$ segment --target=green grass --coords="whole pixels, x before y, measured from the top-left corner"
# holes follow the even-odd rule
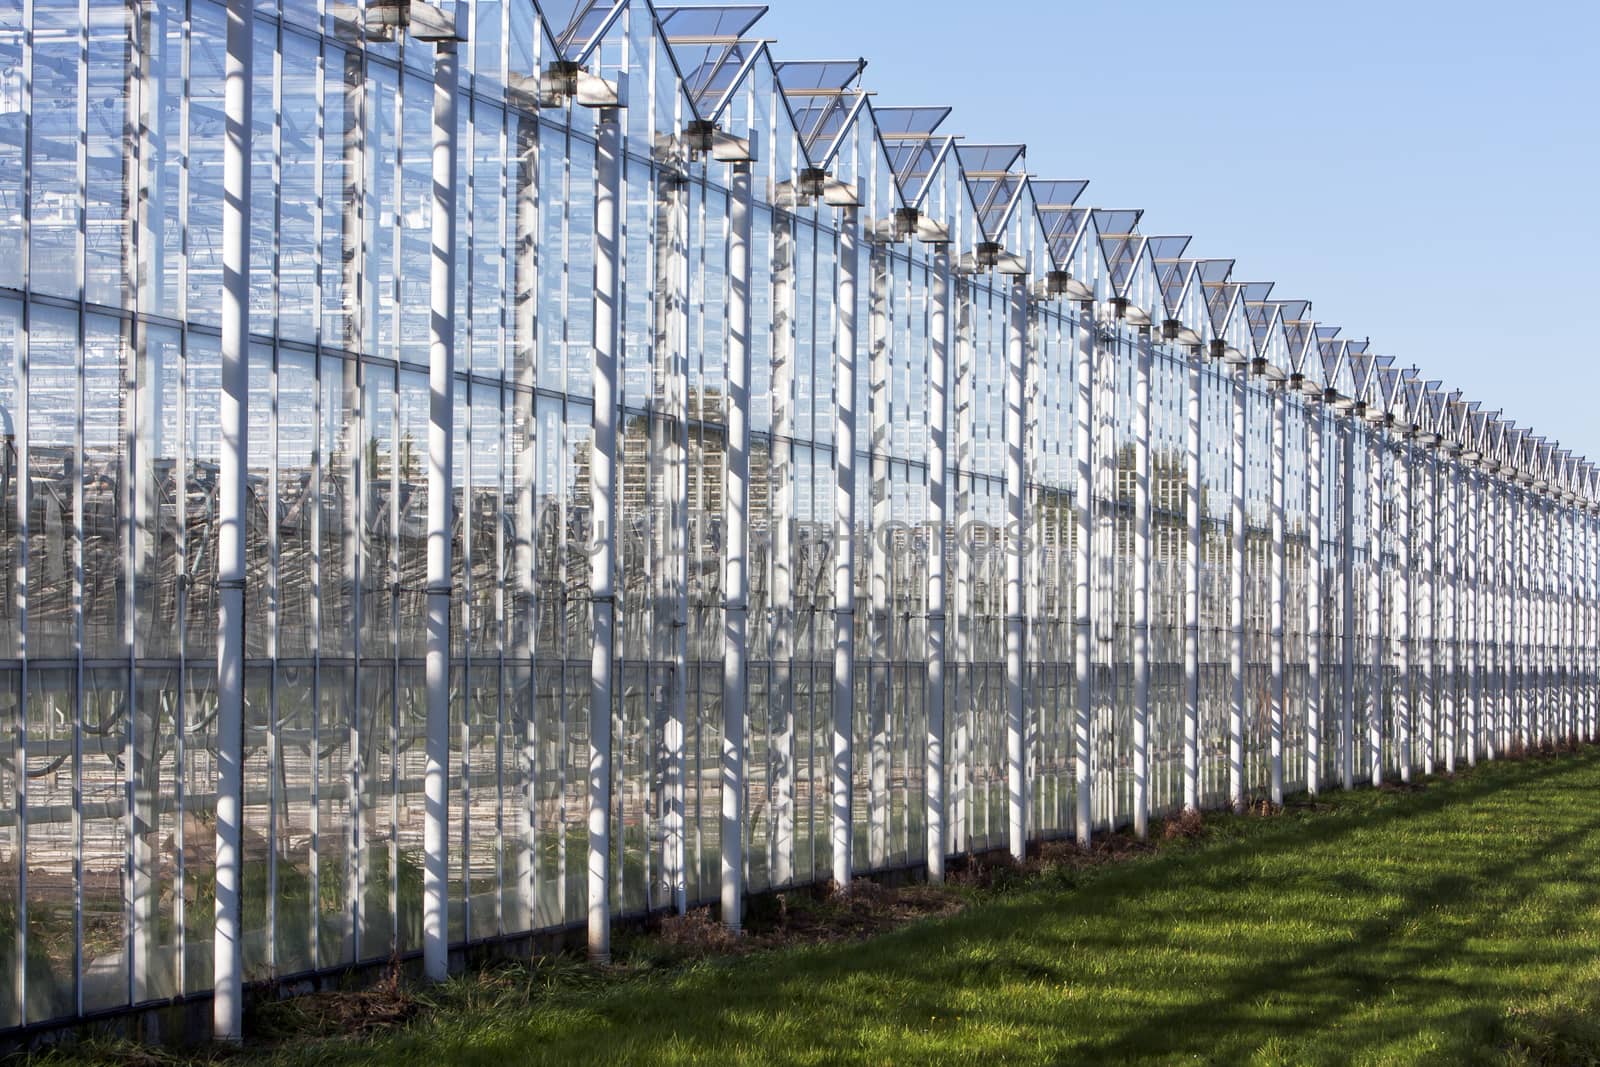
[[[408,1026],[368,1038],[298,1039],[227,1061],[249,1065],[382,1063],[396,1065],[567,1063],[996,1063],[1445,1064],[1600,1063],[1600,753],[1495,765],[1412,792],[1364,791],[1293,803],[1281,816],[1214,818],[1204,838],[1166,843],[1153,854],[1086,870],[1055,869],[1020,887],[976,894],[967,910],[858,943],[773,951],[737,958],[665,966],[645,947],[610,975],[562,960],[463,978],[427,995],[433,1005]],[[83,1048],[71,1056],[104,1063],[116,1050]]]

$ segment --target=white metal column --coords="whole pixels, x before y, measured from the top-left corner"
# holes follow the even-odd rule
[[[424,973],[432,981],[443,981],[448,975],[448,813],[453,501],[456,192],[458,55],[456,41],[444,40],[435,44],[435,72],[432,109],[429,406],[427,572],[426,717],[423,930]]]
[[[671,437],[667,445],[664,489],[668,498],[669,526],[662,578],[669,619],[668,654],[671,672],[663,739],[664,754],[662,875],[676,914],[686,912],[688,856],[686,806],[686,746],[688,719],[688,498],[689,494],[688,329],[690,211],[687,179],[672,180],[666,196],[667,230],[663,283],[667,353],[666,414]],[[778,375],[774,372],[774,426],[780,413]]]
[[[1269,384],[1267,398],[1271,408],[1270,568],[1269,649],[1270,664],[1269,751],[1269,800],[1274,806],[1283,804],[1284,785],[1285,643],[1286,551],[1285,513],[1286,418],[1287,398],[1281,387]]]
[[[743,858],[748,670],[749,528],[750,512],[751,274],[751,164],[739,161],[730,166],[730,204],[728,262],[728,365],[727,432],[724,478],[724,650],[722,706],[723,714],[720,845],[720,907],[723,924],[736,933],[741,927],[745,863]]]
[[[1199,349],[1190,351],[1186,364],[1185,431],[1185,495],[1186,541],[1184,563],[1184,734],[1183,762],[1185,811],[1198,811],[1201,805],[1199,751],[1200,688],[1199,680],[1200,590],[1201,553],[1203,546],[1201,451],[1202,398],[1201,387],[1203,362]]]
[[[1368,550],[1366,615],[1368,624],[1367,733],[1367,756],[1369,781],[1374,787],[1383,781],[1383,704],[1382,693],[1385,673],[1384,652],[1383,584],[1382,507],[1383,433],[1375,427],[1367,431],[1367,471],[1368,479],[1367,512]]]
[[[1397,507],[1396,526],[1396,601],[1392,617],[1395,625],[1394,651],[1397,674],[1394,709],[1396,750],[1399,777],[1402,782],[1410,782],[1412,776],[1411,755],[1412,739],[1411,700],[1412,694],[1411,617],[1413,609],[1412,543],[1414,534],[1412,504],[1412,466],[1415,454],[1411,434],[1406,432],[1398,446],[1395,464],[1395,476]]]
[[[1357,695],[1355,689],[1355,649],[1357,637],[1355,613],[1354,478],[1355,442],[1357,419],[1347,416],[1338,423],[1341,437],[1341,529],[1342,545],[1341,604],[1343,629],[1341,674],[1340,749],[1341,787],[1346,790],[1354,789],[1355,761],[1354,710]]]
[[[1596,623],[1600,618],[1596,603],[1600,600],[1600,582],[1596,582],[1598,572],[1595,507],[1580,498],[1580,516],[1584,550],[1582,576],[1584,603],[1583,644],[1584,675],[1582,679],[1585,713],[1585,740],[1593,744],[1600,735],[1600,700],[1595,688],[1600,681],[1600,635]]]
[[[954,545],[954,602],[955,614],[953,686],[953,718],[947,733],[952,735],[949,814],[949,845],[953,851],[966,851],[970,845],[973,789],[972,742],[976,703],[973,611],[974,539],[969,532],[974,520],[972,472],[976,463],[977,447],[975,431],[976,399],[973,287],[966,276],[955,277],[955,368],[951,383],[954,400],[954,421],[956,497],[950,526],[957,536]]]
[[[609,963],[610,947],[612,744],[615,596],[615,536],[619,332],[620,250],[621,115],[616,108],[600,110],[596,125],[596,170],[593,389],[590,513],[592,526],[590,585],[594,635],[591,660],[587,832],[587,936],[590,961]]]
[[[1464,546],[1463,579],[1466,604],[1464,627],[1468,733],[1466,755],[1468,766],[1476,766],[1484,745],[1482,673],[1481,527],[1478,521],[1478,474],[1475,466],[1464,462],[1461,470],[1462,492],[1460,507]]]
[[[1093,458],[1092,454],[1093,370],[1096,326],[1092,302],[1080,303],[1075,352],[1074,454],[1076,469],[1074,496],[1075,518],[1074,543],[1074,664],[1076,687],[1074,730],[1075,835],[1078,845],[1088,847],[1092,832],[1091,777],[1090,752],[1094,693],[1092,656],[1091,569],[1094,561],[1091,549],[1094,507]]]
[[[1530,726],[1527,687],[1527,627],[1524,582],[1526,567],[1525,519],[1522,500],[1523,495],[1512,468],[1508,475],[1507,493],[1509,508],[1509,517],[1507,535],[1511,572],[1509,593],[1512,623],[1511,683],[1517,736],[1525,752],[1531,749],[1535,742]]]
[[[1247,415],[1245,370],[1229,371],[1228,381],[1232,408],[1230,500],[1230,704],[1228,738],[1228,771],[1229,801],[1233,811],[1242,812],[1246,805],[1244,734],[1246,693],[1245,676],[1245,596],[1246,523],[1244,494],[1246,473]]]
[[[215,923],[213,953],[213,1036],[217,1041],[242,1041],[242,814],[245,545],[247,462],[251,188],[253,5],[247,0],[228,0],[226,10],[226,49],[224,94],[223,259],[218,492],[217,779],[215,861]]]
[[[1149,642],[1150,636],[1151,499],[1150,440],[1151,343],[1149,337],[1142,334],[1135,342],[1136,365],[1133,414],[1134,460],[1134,494],[1132,642],[1133,664],[1133,826],[1135,835],[1142,840],[1148,836],[1150,800],[1149,726],[1151,672]]]
[[[856,207],[842,208],[838,242],[835,350],[835,543],[833,547],[834,659],[832,700],[831,835],[833,884],[846,892],[852,880],[853,744],[855,681],[855,545],[856,475],[855,471],[857,326],[857,274],[859,267],[859,219]]]
[[[873,240],[868,254],[868,461],[869,465],[868,528],[868,602],[867,637],[869,644],[865,689],[868,729],[867,859],[871,869],[880,869],[887,864],[889,852],[890,765],[893,728],[891,670],[893,659],[889,548],[893,515],[889,459],[893,402],[891,390],[890,312],[889,308],[890,266],[888,251],[880,241]]]
[[[948,438],[946,425],[949,390],[948,353],[950,322],[950,261],[947,245],[936,248],[932,260],[929,320],[929,472],[928,477],[929,511],[928,637],[926,651],[926,860],[929,883],[938,885],[944,881],[947,833],[946,828],[945,720],[947,507]]]
[[[1585,652],[1586,674],[1584,685],[1587,714],[1587,740],[1592,743],[1600,738],[1600,550],[1600,533],[1597,529],[1597,516],[1600,506],[1590,504],[1585,506],[1582,515],[1584,528],[1585,560],[1584,574],[1586,607],[1585,636]]]
[[[1503,744],[1508,754],[1513,754],[1521,748],[1515,695],[1516,637],[1516,617],[1512,593],[1515,570],[1515,562],[1509,532],[1513,524],[1512,507],[1505,466],[1500,466],[1494,481],[1494,530],[1497,571],[1496,600],[1499,664],[1500,714],[1503,721]]]
[[[798,471],[794,452],[795,424],[796,285],[794,220],[783,212],[773,212],[773,348],[771,382],[773,519],[772,624],[774,683],[768,695],[774,730],[772,885],[788,886],[794,879],[796,775],[796,724],[793,677],[795,646],[795,537]]]
[[[1026,857],[1028,792],[1026,779],[1025,712],[1026,621],[1024,617],[1023,584],[1026,530],[1026,493],[1024,455],[1028,296],[1026,276],[1012,278],[1005,340],[1007,369],[1003,429],[1005,437],[1004,487],[1007,515],[1005,577],[1007,716],[1006,720],[1008,821],[1008,844],[1011,855],[1020,861]]]
[[[1425,445],[1418,461],[1416,475],[1422,482],[1421,505],[1413,511],[1414,522],[1416,567],[1420,577],[1415,581],[1416,647],[1421,679],[1417,696],[1417,710],[1413,718],[1419,725],[1422,773],[1430,776],[1434,771],[1437,747],[1435,729],[1437,710],[1436,691],[1437,571],[1437,451],[1432,445]]]
[[[1307,632],[1306,737],[1306,781],[1308,794],[1315,796],[1320,792],[1324,710],[1324,686],[1322,674],[1324,617],[1323,612],[1324,583],[1323,546],[1323,527],[1325,511],[1325,488],[1323,444],[1325,413],[1319,402],[1305,405],[1308,427],[1307,470],[1307,551],[1306,628]]]
[[[1458,537],[1459,527],[1459,466],[1457,460],[1458,447],[1448,443],[1445,447],[1443,504],[1445,513],[1443,587],[1443,626],[1442,630],[1444,687],[1441,708],[1445,741],[1444,770],[1452,775],[1456,769],[1460,720],[1459,677],[1459,649],[1461,636]]]

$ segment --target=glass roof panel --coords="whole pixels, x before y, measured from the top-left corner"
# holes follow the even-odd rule
[[[1044,206],[1040,208],[1046,239],[1057,264],[1066,264],[1071,256],[1073,247],[1084,224],[1091,214],[1088,208],[1060,208]]]
[[[1350,351],[1347,355],[1347,364],[1351,371],[1354,391],[1354,396],[1358,398],[1364,397],[1368,394],[1371,381],[1375,357],[1362,352]]]
[[[936,136],[935,132],[952,111],[947,107],[887,107],[873,109],[873,117],[879,132],[879,138],[904,201],[909,204],[918,200],[948,138]]]
[[[977,210],[979,223],[985,239],[998,240],[1000,223],[1022,182],[1021,177],[969,178],[968,185]]]
[[[672,45],[673,50],[682,71],[684,88],[694,103],[698,112],[708,115],[714,112],[749,57],[753,47],[742,42],[731,45],[687,46]]]
[[[864,59],[849,60],[789,61],[774,63],[780,85],[786,96],[792,97],[815,94],[842,93],[857,79],[866,65]]]
[[[1325,382],[1332,383],[1337,381],[1337,377],[1341,367],[1344,348],[1343,343],[1330,339],[1319,344],[1319,352],[1323,368]]]
[[[544,18],[558,50],[565,59],[577,59],[615,7],[628,0],[540,0],[538,7]]]
[[[1158,276],[1165,304],[1170,311],[1177,313],[1178,304],[1182,297],[1184,288],[1197,266],[1194,260],[1173,259],[1166,261],[1158,260]]]
[[[1102,237],[1127,235],[1135,232],[1143,212],[1139,209],[1117,210],[1095,209],[1094,215],[1097,228]]]
[[[1379,368],[1377,375],[1377,382],[1380,392],[1379,394],[1385,408],[1392,410],[1400,395],[1401,373],[1397,368]]]
[[[1207,306],[1214,330],[1220,330],[1224,322],[1233,297],[1232,289],[1227,283],[1235,262],[1230,259],[1207,259],[1196,262],[1204,292]]]
[[[682,76],[684,87],[699,114],[708,115],[714,112],[741,69],[758,45],[741,39],[768,10],[764,5],[725,5],[705,7],[658,7],[656,11],[661,34],[668,44]]]
[[[943,147],[950,139],[940,140],[893,141],[885,143],[884,148],[904,198],[908,205],[920,199],[925,187],[932,177]]]
[[[865,68],[865,59],[785,62],[775,64],[779,85],[792,112],[807,158],[814,162],[821,161],[829,155],[858,96],[850,88]]]
[[[1062,211],[1072,207],[1088,186],[1088,180],[1048,180],[1035,178],[1029,181],[1036,202],[1037,210],[1042,214],[1053,211]]]
[[[1150,237],[1149,242],[1152,256],[1159,263],[1166,263],[1176,261],[1180,258],[1193,238],[1186,236],[1166,235]]]
[[[1114,292],[1122,294],[1143,246],[1143,239],[1136,231],[1142,210],[1112,210],[1096,209],[1093,214]]]
[[[1311,323],[1305,318],[1310,308],[1310,302],[1302,300],[1275,301],[1280,311],[1286,342],[1297,365],[1304,350],[1308,339]]]
[[[657,6],[656,11],[663,35],[673,44],[710,42],[727,44],[745,36],[768,11],[766,5],[719,5],[689,7]]]
[[[883,107],[874,109],[874,115],[881,137],[885,140],[929,138],[953,111],[948,107]]]
[[[971,145],[961,144],[956,149],[963,171],[970,177],[980,175],[999,175],[1008,173],[1022,157],[1026,147],[1020,144],[1006,145]]]

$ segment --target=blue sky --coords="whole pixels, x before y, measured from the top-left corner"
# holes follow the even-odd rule
[[[1600,1],[1480,3],[1260,0],[1054,0],[774,0],[755,33],[775,39],[778,58],[868,58],[864,83],[882,104],[948,104],[956,109],[944,128],[975,142],[1026,142],[1029,171],[1042,176],[1091,179],[1084,201],[1102,208],[1145,208],[1142,232],[1193,234],[1192,254],[1237,259],[1235,279],[1276,281],[1275,297],[1312,299],[1315,316],[1446,383],[1600,463],[1600,51]]]

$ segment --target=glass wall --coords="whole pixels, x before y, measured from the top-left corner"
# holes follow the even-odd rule
[[[1406,402],[1379,388],[1386,364],[1210,261],[1161,258],[1133,212],[1093,212],[1035,198],[1021,146],[963,146],[903,115],[881,125],[853,64],[781,64],[754,40],[696,68],[704,31],[676,40],[643,0],[596,6],[460,0],[454,422],[448,792],[448,939],[458,944],[579,923],[587,912],[591,728],[610,719],[611,915],[626,916],[716,900],[723,831],[725,660],[747,666],[743,880],[752,892],[832,878],[830,788],[844,775],[856,872],[921,866],[928,851],[930,745],[943,748],[947,853],[1006,847],[1013,802],[1033,839],[1123,828],[1143,801],[1157,815],[1202,806],[1433,768],[1595,730],[1595,522],[1588,468],[1429,385]],[[0,1030],[211,990],[219,756],[217,644],[222,377],[224,7],[218,2],[36,0],[0,10],[0,849]],[[265,980],[419,951],[423,939],[433,47],[368,33],[356,7],[262,0],[253,12],[245,624],[243,902],[245,979]],[[618,195],[619,438],[611,515],[595,515],[596,418],[597,210]],[[554,60],[571,60],[620,88],[623,159],[615,190],[603,189],[594,109],[534,88]],[[730,646],[728,453],[742,420],[750,429],[748,639]],[[840,358],[852,319],[856,343],[852,597],[836,602]],[[592,709],[594,540],[612,522],[618,539],[613,706]],[[745,235],[730,163],[690,143],[695,119],[747,145],[753,193]],[[854,627],[847,765],[835,766],[836,620]],[[1011,799],[1008,704],[1021,687],[1024,798]],[[734,323],[734,247],[749,242],[750,322]],[[1023,410],[1008,422],[1008,350],[1021,329]],[[943,665],[944,732],[930,738],[929,657]],[[1148,704],[1133,656],[1137,618],[1148,618]],[[949,442],[938,459],[929,408],[942,391]],[[935,611],[928,576],[939,543],[948,604]],[[729,363],[742,350],[752,361],[749,394],[733,389]],[[937,472],[949,489],[943,527],[929,521]],[[1022,574],[1022,603],[1007,604],[1008,566]],[[1412,594],[1393,599],[1403,557]],[[1096,299],[1067,299],[1067,275]]]

